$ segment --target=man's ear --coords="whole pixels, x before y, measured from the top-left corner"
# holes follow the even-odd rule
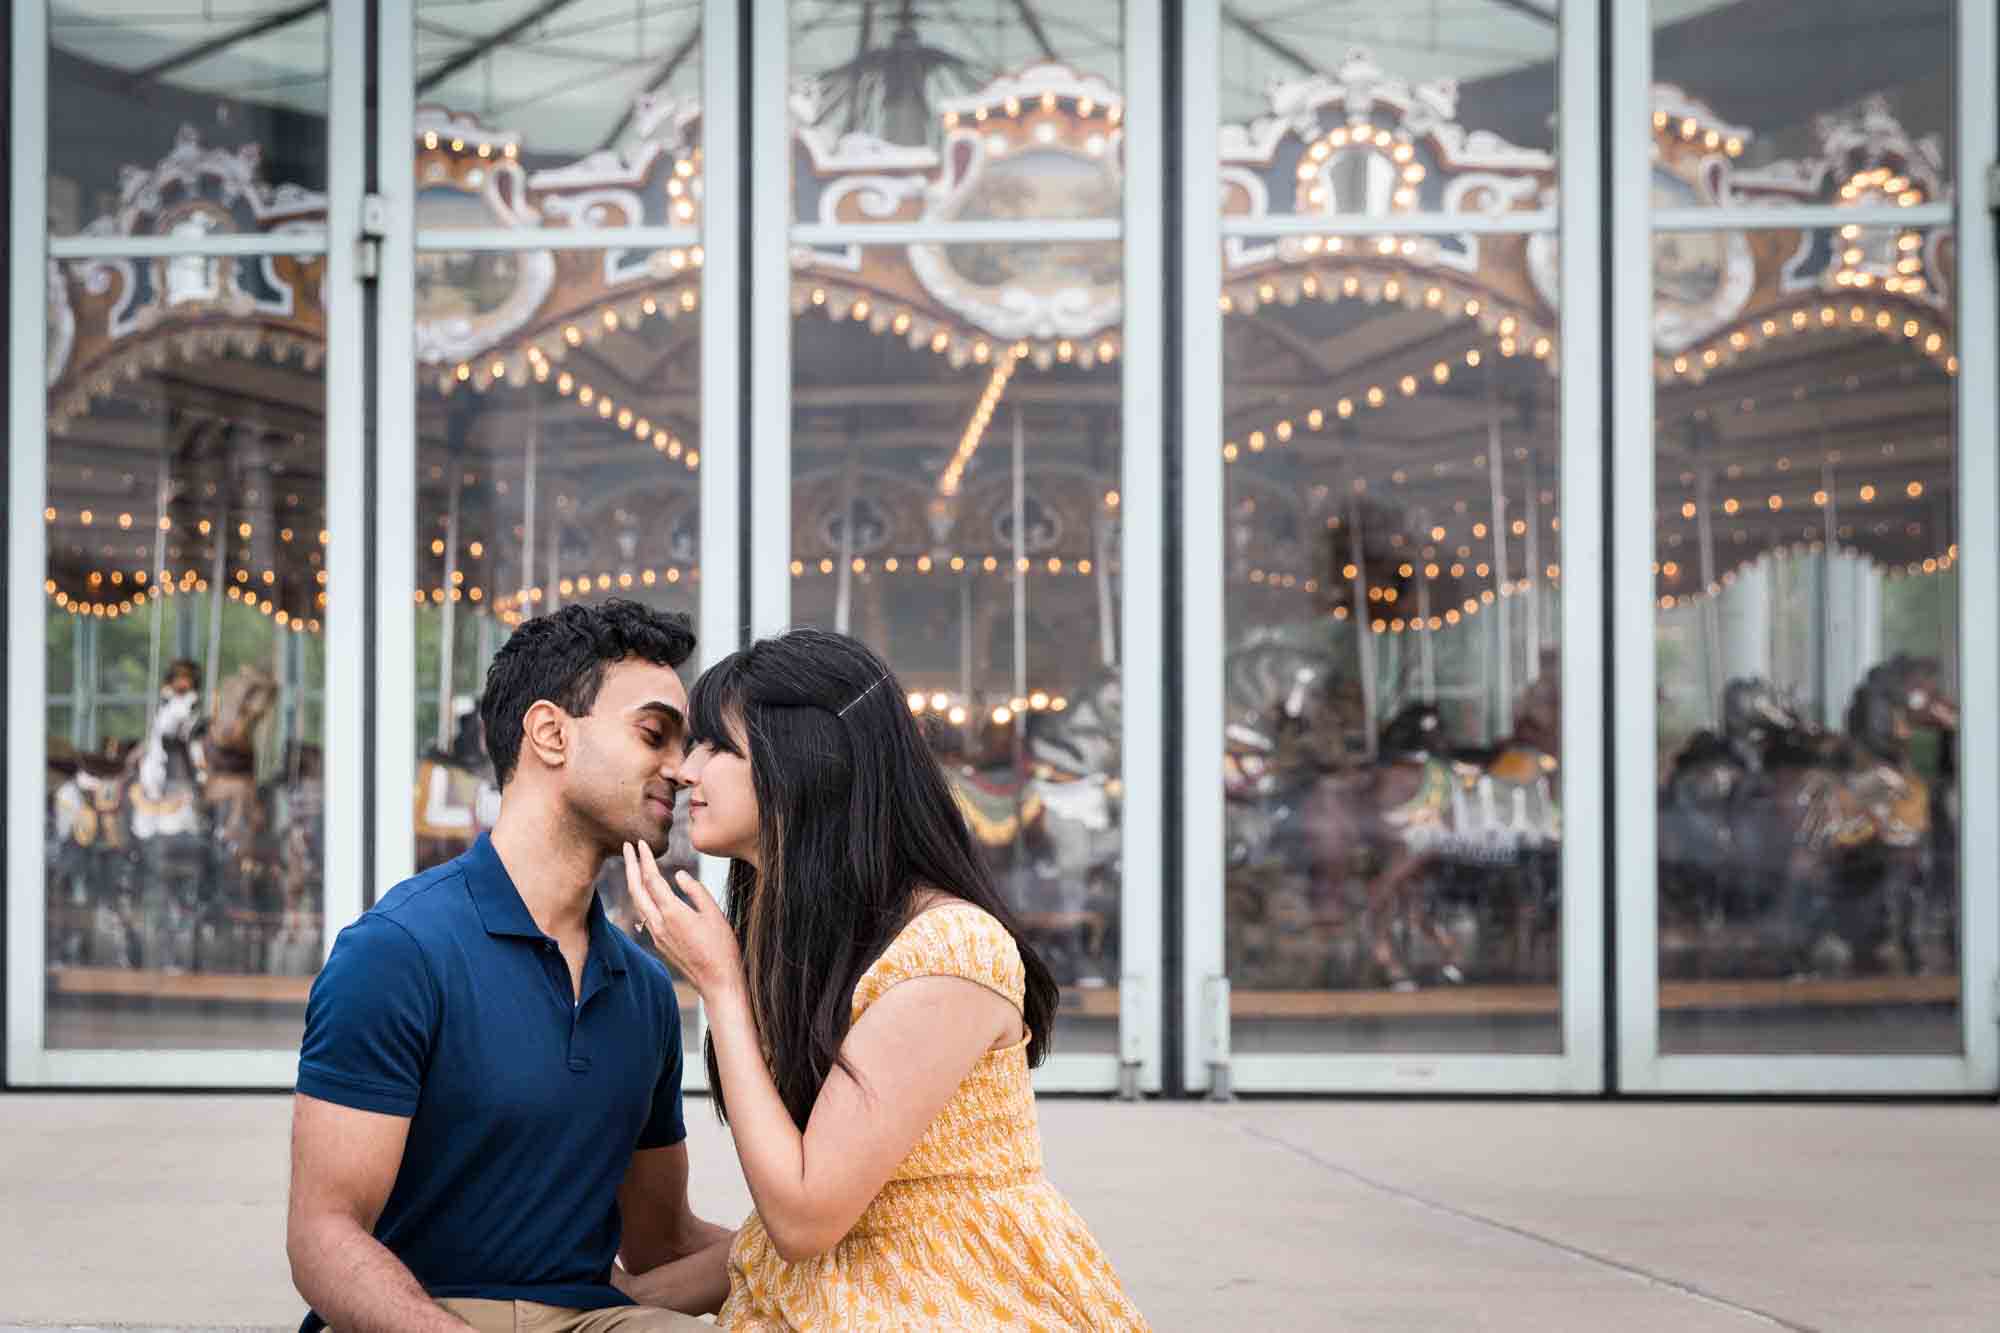
[[[523,750],[534,754],[541,766],[548,768],[562,768],[566,763],[572,743],[571,717],[558,706],[547,700],[537,700],[523,717]]]

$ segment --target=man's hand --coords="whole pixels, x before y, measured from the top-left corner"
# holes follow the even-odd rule
[[[626,1296],[641,1305],[660,1307],[697,1315],[718,1312],[728,1294],[728,1257],[731,1240],[726,1238],[691,1256],[662,1265],[637,1275],[629,1273],[621,1266],[613,1265],[612,1282]]]
[[[733,1232],[697,1217],[690,1207],[687,1190],[689,1168],[686,1145],[680,1144],[635,1152],[617,1197],[623,1231],[619,1255],[628,1273],[643,1275],[660,1266],[695,1255],[733,1237]]]

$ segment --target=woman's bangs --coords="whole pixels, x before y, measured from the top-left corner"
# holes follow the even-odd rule
[[[739,651],[716,664],[698,678],[690,694],[687,739],[688,749],[705,744],[717,751],[740,756],[743,752],[733,736],[742,720],[741,656]]]

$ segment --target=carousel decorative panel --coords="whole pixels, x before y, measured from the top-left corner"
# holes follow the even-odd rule
[[[1087,0],[1058,7],[1027,0],[999,6],[967,0],[891,7],[811,0],[790,0],[794,220],[810,224],[1116,221],[1121,206],[1124,105],[1119,80],[1124,5],[1114,0]]]
[[[1771,207],[1856,202],[1855,163],[1893,167],[1883,177],[1902,176],[1905,183],[1888,195],[1891,203],[1915,190],[1905,206],[1942,198],[1939,185],[1948,185],[1953,107],[1954,5],[1952,0],[1902,0],[1891,6],[1856,0],[1650,0],[1653,76],[1662,94],[1653,105],[1654,130],[1673,138],[1680,152],[1699,152],[1707,166],[1695,188],[1715,205]],[[1839,119],[1839,133],[1825,134],[1821,115]]]

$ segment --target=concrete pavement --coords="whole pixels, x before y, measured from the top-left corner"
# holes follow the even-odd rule
[[[1241,1102],[1225,1106],[1050,1100],[1041,1105],[1050,1172],[1101,1238],[1134,1297],[1159,1329],[1621,1330],[1625,1333],[1720,1333],[1765,1329],[1947,1332],[2000,1329],[2000,1108],[1980,1105],[1887,1106],[1546,1103]],[[0,1331],[18,1327],[293,1328],[301,1311],[281,1253],[288,1100],[281,1097],[92,1097],[0,1096]],[[749,1202],[724,1133],[703,1101],[689,1105],[695,1200],[706,1215],[734,1219]]]

